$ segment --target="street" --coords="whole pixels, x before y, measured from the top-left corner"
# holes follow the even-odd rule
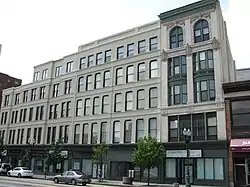
[[[26,178],[18,178],[10,177],[0,176],[0,187],[64,187],[71,186],[73,185],[59,184],[54,184],[53,181],[47,180],[32,179]],[[89,184],[86,186],[95,187],[104,187],[104,185]]]

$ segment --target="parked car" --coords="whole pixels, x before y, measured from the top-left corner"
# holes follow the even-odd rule
[[[0,175],[6,175],[9,170],[11,170],[12,167],[10,163],[0,163]]]
[[[8,171],[7,175],[10,177],[20,177],[18,178],[25,177],[33,177],[33,172],[27,167],[17,167],[12,170]]]
[[[65,172],[60,175],[55,175],[53,179],[54,183],[62,183],[76,185],[80,183],[84,186],[86,186],[86,184],[91,183],[91,181],[90,177],[83,173],[79,171],[67,171]]]

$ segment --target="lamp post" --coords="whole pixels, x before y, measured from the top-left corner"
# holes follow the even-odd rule
[[[34,146],[35,142],[35,139],[29,138],[28,141],[28,151],[29,165],[28,167],[31,169],[31,157],[32,159],[31,155],[32,157],[31,152],[31,146]]]
[[[187,155],[186,154],[187,168],[187,172],[186,176],[185,185],[187,187],[191,187],[190,183],[190,179],[189,166],[189,159],[190,153],[189,148],[188,144],[189,146],[191,136],[191,132],[190,129],[188,129],[184,128],[183,133],[183,134],[185,138],[185,142]]]

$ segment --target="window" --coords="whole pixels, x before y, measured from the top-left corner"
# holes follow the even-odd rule
[[[82,76],[83,77],[79,77],[78,82],[78,92],[83,92],[84,90],[84,77]]]
[[[40,127],[39,126],[38,131],[37,144],[40,144],[41,142],[42,131],[42,127]],[[23,131],[23,128],[22,131],[21,136],[24,136],[22,135]]]
[[[32,121],[33,119],[33,108],[34,107],[30,108],[29,113],[29,121]]]
[[[137,93],[137,109],[144,109],[145,107],[145,92],[142,88],[142,90],[138,90]]]
[[[94,55],[90,55],[89,57],[88,55],[88,67],[90,67],[94,66]]]
[[[90,115],[91,113],[91,103],[90,98],[86,98],[88,99],[85,99],[85,106],[84,115]]]
[[[104,114],[109,112],[109,97],[110,96],[107,95],[103,96],[102,101],[102,113]]]
[[[213,80],[203,80],[205,81],[195,82],[195,86],[196,85],[194,89],[195,89],[195,102],[213,101],[214,101],[216,96],[215,95],[215,81]]]
[[[11,96],[7,95],[6,94],[4,102],[4,106],[8,106],[9,104],[9,99],[10,97]]]
[[[88,124],[83,124],[83,136],[82,140],[83,144],[87,144],[88,142],[88,135],[89,129]]]
[[[79,144],[80,142],[80,124],[76,124],[75,126],[74,135],[74,144]]]
[[[212,69],[213,71],[214,67],[213,56],[213,51],[211,50],[206,50],[208,51],[203,51],[194,53],[193,56],[193,60],[194,72],[200,71],[203,70]]]
[[[68,143],[69,127],[69,125],[66,125],[64,128],[64,143]]]
[[[170,49],[176,48],[178,47],[182,47],[183,45],[183,29],[181,27],[177,26],[178,27],[173,27],[175,28],[171,29],[170,34]]]
[[[178,141],[178,120],[177,116],[170,116],[169,119],[169,141],[171,142]]]
[[[186,75],[187,73],[186,60],[186,56],[182,55],[184,56],[180,56],[171,58],[168,59],[168,67],[169,65],[168,71],[169,69],[168,75],[169,77],[177,75]]]
[[[108,135],[107,137],[108,131],[108,129],[107,122],[102,122],[101,125],[101,143],[107,143],[107,139]]]
[[[40,106],[40,118],[38,119],[43,120],[44,110],[44,106]],[[25,120],[26,116],[25,118],[26,114],[26,109],[24,109],[24,116],[23,121],[25,121]]]
[[[155,118],[150,118],[149,121],[149,134],[152,136],[150,137],[157,138],[157,119]]]
[[[126,79],[126,83],[133,82],[134,80],[134,66],[128,66],[127,69]]]
[[[58,104],[55,104],[54,107],[54,119],[57,119],[59,117],[58,114]]]
[[[49,144],[50,144],[51,134],[51,127],[48,127],[47,130],[47,139],[46,143]]]
[[[99,97],[95,97],[93,100],[93,106],[94,104],[93,109],[93,114],[96,115],[94,114],[99,114],[100,112],[100,98]]]
[[[198,159],[197,160],[197,179],[215,180],[224,180],[224,162],[223,158],[200,158]]]
[[[194,114],[192,118],[193,122],[192,121],[193,128],[192,132],[193,136],[193,139],[194,141],[205,140],[205,123],[204,114]]]
[[[34,76],[33,80],[35,81],[38,81],[39,80],[39,76],[40,72],[36,72],[35,71]]]
[[[43,87],[40,87],[40,97],[38,98],[43,99],[45,98],[45,86],[41,86]]]
[[[149,77],[152,78],[159,76],[158,75],[158,65],[157,60],[154,60],[150,62],[150,72],[148,73],[150,73]]]
[[[149,47],[150,51],[157,50],[158,46],[158,42],[157,37],[152,37],[154,38],[150,38],[149,44],[150,46]]]
[[[19,104],[20,102],[20,94],[19,93],[15,95],[15,104]]]
[[[138,42],[138,54],[144,53],[146,50],[146,41],[144,40],[142,40]]]
[[[48,76],[48,69],[46,69],[42,71],[42,80],[47,78]]]
[[[62,72],[62,66],[57,66],[55,72],[55,77],[60,76]]]
[[[53,87],[53,97],[57,97],[59,94],[59,82],[58,84],[54,84]]]
[[[217,140],[217,121],[216,114],[214,111],[213,113],[209,113],[205,114],[208,116],[206,116],[207,120],[207,139],[210,140]]]
[[[76,116],[83,116],[83,104],[82,99],[78,99],[80,100],[77,100],[76,112]]]
[[[38,89],[35,88],[31,90],[31,101],[32,101],[36,100],[36,90]]]
[[[130,43],[132,44],[128,44],[127,47],[127,57],[129,57],[134,55],[134,43]]]
[[[28,100],[28,90],[27,90],[23,92],[23,102],[27,102]],[[4,106],[6,106],[5,104]]]
[[[172,158],[167,158],[166,160],[166,164],[165,169],[166,167],[165,173],[167,178],[176,178],[176,159]]]
[[[150,88],[149,91],[149,108],[156,108],[158,105],[158,96],[157,89],[155,86],[154,88]]]
[[[71,115],[71,101],[67,101],[66,106],[66,117],[70,117]]]
[[[132,121],[130,120],[126,120],[124,124],[124,143],[131,143],[132,129]]]
[[[121,46],[117,48],[117,59],[122,59],[124,56],[124,46]]]
[[[126,91],[125,104],[125,109],[126,111],[134,109],[133,108],[133,92],[131,91],[127,92]]]
[[[136,122],[136,140],[137,142],[140,138],[144,138],[144,120],[142,119],[138,119]]]
[[[66,73],[68,73],[72,72],[73,68],[73,62],[68,62],[66,65]]]
[[[169,105],[171,105],[186,104],[187,102],[187,84],[182,84],[180,85],[176,85],[170,86],[169,91]]]
[[[52,143],[55,142],[56,132],[56,127],[53,127],[52,130],[52,137],[51,135],[52,139]]]
[[[123,69],[121,68],[117,68],[116,71],[116,85],[122,84],[123,82]]]
[[[122,94],[121,93],[117,93],[116,95],[115,93],[115,112],[120,112],[122,109]]]
[[[104,75],[103,87],[106,87],[111,85],[111,75],[110,71],[106,71],[105,70]]]
[[[81,69],[85,68],[86,64],[86,59],[87,58],[83,57],[81,59],[80,57],[80,62],[79,69]]]
[[[209,40],[209,26],[208,21],[207,21],[203,19],[202,19],[198,21],[194,24],[194,42],[196,43]]]
[[[106,52],[105,50],[105,63],[108,62],[112,61],[111,60],[111,50],[107,50]]]
[[[139,64],[138,65],[138,74],[137,79],[138,81],[145,80],[146,75],[145,64],[146,63],[141,63]]]
[[[92,123],[91,136],[91,144],[97,144],[98,136],[98,124],[96,123]]]
[[[66,102],[62,102],[61,109],[61,117],[66,117]],[[79,116],[77,114],[79,113],[78,109],[76,109],[76,116]],[[78,99],[76,108],[80,107],[79,106],[78,102],[80,101]]]
[[[64,94],[70,94],[71,92],[71,88],[72,80],[69,80],[65,81],[65,87]]]
[[[96,73],[95,76],[95,86],[94,84],[95,89],[101,88],[101,74],[100,73]]]
[[[93,88],[92,84],[93,86],[92,82],[93,82],[92,78],[93,80],[92,75],[88,75],[86,78],[86,91],[90,90]]]
[[[96,55],[96,65],[102,64],[103,63],[103,59],[102,52],[98,53]]]
[[[113,143],[120,143],[120,127],[121,129],[120,121],[115,121],[113,124]]]
[[[232,120],[232,125],[235,126],[249,126],[250,112],[250,100],[243,100],[239,101],[231,101]]]

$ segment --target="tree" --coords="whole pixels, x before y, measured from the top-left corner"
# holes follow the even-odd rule
[[[103,143],[95,147],[93,147],[93,149],[92,160],[100,164],[100,174],[98,174],[99,176],[99,180],[101,183],[102,178],[102,174],[101,176],[103,168],[102,168],[105,158],[106,160],[107,153],[109,148],[107,144]]]
[[[57,164],[61,163],[66,159],[64,155],[62,155],[62,151],[63,139],[59,138],[61,139],[59,139],[55,142],[53,142],[51,146],[47,148],[45,154],[46,152],[46,156],[45,163],[46,164],[45,171],[45,176],[47,172],[48,171],[48,167],[49,165],[53,165],[54,172],[56,169]]]
[[[146,169],[148,170],[147,182],[149,187],[150,179],[150,169],[157,167],[158,167],[162,164],[162,160],[165,154],[164,148],[163,147],[161,143],[157,141],[157,139],[150,136],[148,137],[144,137],[143,139],[139,139],[139,140],[136,145],[136,148],[133,154],[133,161],[136,165],[141,167],[143,170]]]
[[[4,138],[1,134],[0,137],[0,156],[1,162],[2,160],[2,159],[6,156],[2,154],[5,149]]]

